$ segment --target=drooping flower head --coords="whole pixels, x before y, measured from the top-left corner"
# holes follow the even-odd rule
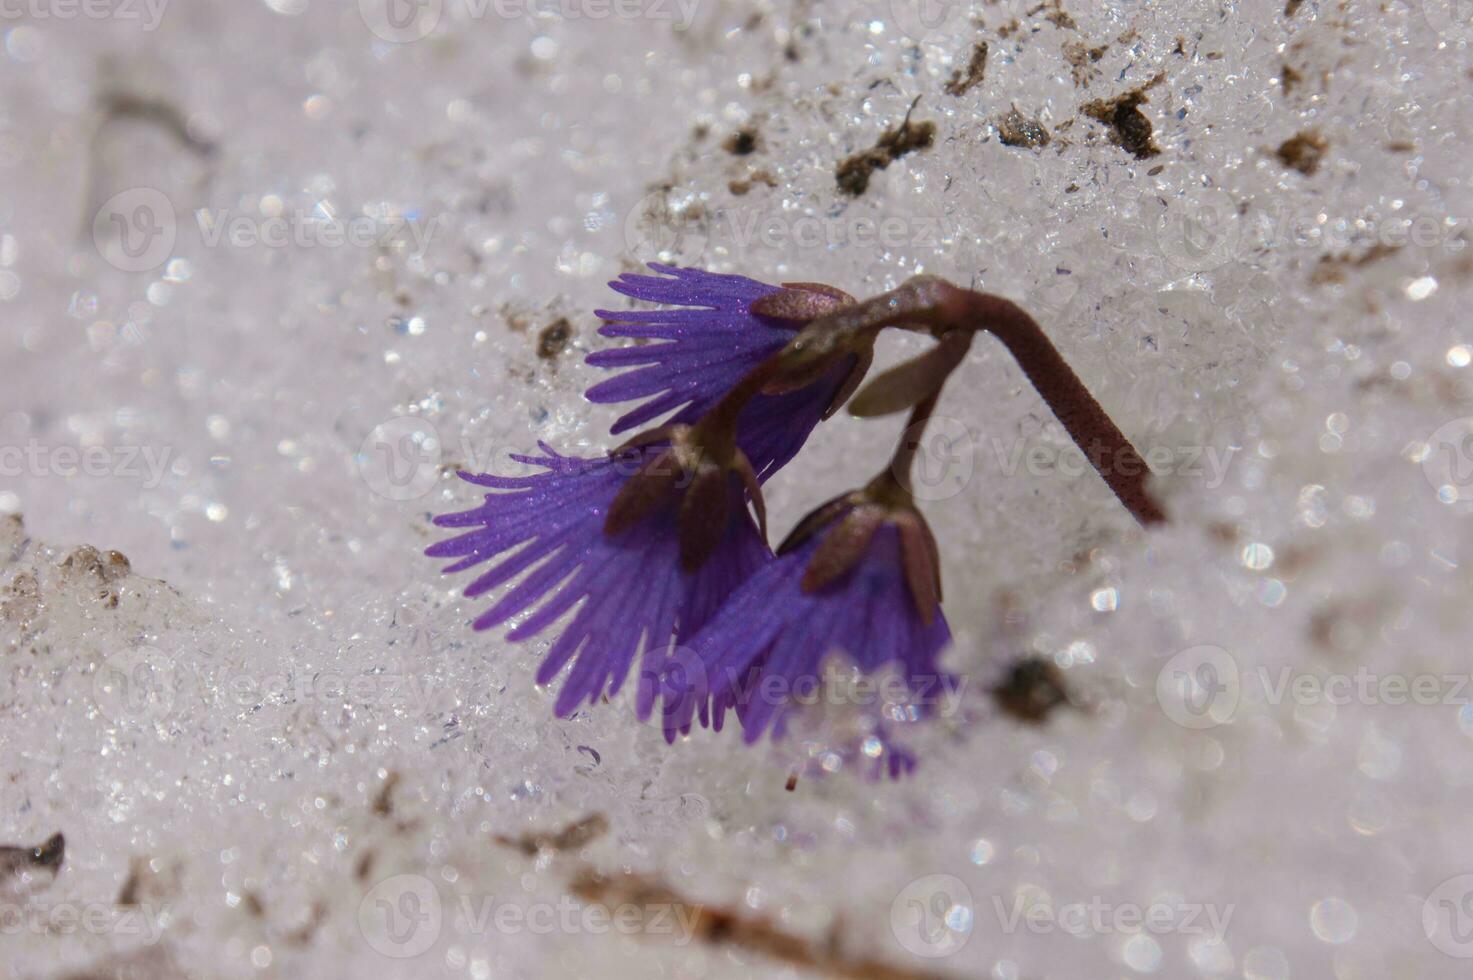
[[[710,622],[667,667],[662,691],[667,739],[690,728],[695,717],[719,730],[726,710],[735,710],[748,744],[770,732],[781,738],[788,716],[819,683],[826,661],[837,653],[867,676],[887,671],[903,683],[907,698],[876,701],[871,730],[861,743],[861,752],[894,778],[913,769],[915,759],[895,738],[904,725],[934,712],[940,702],[955,691],[955,681],[937,665],[951,633],[939,609],[939,572],[934,541],[919,512],[866,499],[861,491],[835,500],[802,523],[774,560],[764,565],[738,589]]]
[[[615,433],[678,410],[666,425],[637,437],[608,458],[566,457],[539,443],[543,455],[512,457],[544,473],[514,477],[460,473],[465,481],[490,490],[480,507],[435,518],[435,524],[463,532],[426,550],[429,556],[459,559],[445,571],[458,572],[496,561],[464,590],[469,599],[522,578],[473,624],[484,630],[526,615],[508,634],[513,641],[532,638],[572,613],[538,670],[537,683],[550,683],[570,662],[573,666],[554,706],[559,716],[618,691],[638,655],[642,677],[658,678],[672,643],[696,635],[728,595],[772,556],[748,506],[763,520],[758,480],[792,459],[818,421],[857,383],[859,358],[851,356],[777,392],[753,394],[737,406],[734,443],[717,425],[714,435],[698,424],[754,370],[791,340],[801,323],[848,299],[842,293],[815,285],[791,290],[740,277],[656,266],[666,277],[626,276],[610,285],[638,299],[680,305],[680,309],[600,314],[618,322],[604,328],[607,335],[663,341],[596,353],[589,360],[604,366],[644,365],[588,392],[594,401],[622,401],[657,395],[619,420]],[[645,717],[656,693],[653,680],[637,694],[637,712]]]
[[[540,443],[542,455],[515,458],[545,471],[524,477],[460,474],[488,491],[481,506],[435,519],[461,533],[428,549],[429,555],[456,558],[451,573],[493,563],[465,592],[471,598],[505,585],[509,591],[474,623],[479,630],[523,616],[509,635],[522,640],[564,622],[536,676],[543,684],[572,664],[556,705],[561,715],[619,689],[638,656],[643,677],[636,710],[645,717],[659,695],[667,738],[689,731],[696,719],[715,728],[734,710],[749,742],[783,733],[835,654],[865,677],[888,671],[904,684],[902,696],[882,699],[858,742],[860,753],[894,777],[913,768],[915,757],[897,741],[904,724],[926,716],[958,690],[937,663],[951,636],[940,610],[939,567],[934,539],[914,506],[909,476],[923,430],[945,385],[981,330],[1004,343],[1078,446],[1099,445],[1135,466],[1095,467],[1122,503],[1145,526],[1166,519],[1145,482],[1149,468],[1025,311],[1001,297],[959,288],[933,276],[917,276],[892,291],[860,302],[831,287],[808,283],[773,284],[654,264],[655,276],[626,275],[610,285],[619,293],[666,309],[604,312],[606,336],[631,339],[632,346],[591,355],[594,366],[632,369],[591,389],[595,402],[644,401],[617,421],[614,433],[664,419],[604,459],[562,456]],[[864,489],[838,499],[804,520],[775,558],[766,547],[761,485],[798,452],[818,422],[847,401],[868,368],[876,334],[893,327],[929,334],[937,343],[926,353],[889,371],[856,396],[850,410],[863,418],[911,409],[911,423],[887,470]]]
[[[586,396],[596,403],[618,403],[648,399],[616,420],[611,432],[618,434],[672,413],[670,423],[693,424],[749,373],[790,342],[804,323],[853,299],[831,287],[807,283],[772,285],[736,275],[724,275],[651,263],[658,276],[626,274],[609,284],[615,291],[634,299],[676,308],[655,310],[596,311],[607,323],[600,331],[601,335],[643,341],[632,346],[593,352],[586,361],[601,368],[635,368],[591,387]],[[816,425],[840,406],[868,368],[868,357],[849,354],[823,369],[810,383],[788,390],[766,392],[750,399],[738,418],[738,443],[763,481],[795,457]]]
[[[542,468],[546,472],[514,477],[460,473],[465,481],[492,490],[479,507],[435,518],[436,526],[470,529],[426,549],[429,556],[460,559],[444,571],[451,574],[501,558],[464,590],[468,599],[528,574],[473,623],[477,631],[494,627],[530,611],[507,635],[512,641],[533,638],[583,602],[550,648],[535,677],[539,684],[550,683],[570,661],[574,666],[554,705],[558,716],[569,716],[581,703],[617,693],[642,647],[641,673],[658,671],[674,637],[694,635],[729,594],[771,555],[746,507],[740,482],[727,488],[733,498],[708,558],[694,571],[681,564],[677,507],[663,507],[611,535],[605,529],[610,508],[629,479],[665,451],[661,446],[633,449],[613,457],[588,459],[561,455],[541,443],[542,456],[513,456],[518,462]],[[642,717],[649,712],[652,692],[641,690],[637,710]]]

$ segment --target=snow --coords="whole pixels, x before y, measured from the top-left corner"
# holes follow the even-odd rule
[[[795,974],[750,923],[765,918],[831,971],[863,961],[957,977],[1452,977],[1466,973],[1473,850],[1464,820],[1472,795],[1473,342],[1467,144],[1472,28],[1460,3],[978,3],[503,3],[427,0],[409,27],[393,27],[370,0],[77,5],[31,0],[0,13],[0,349],[0,511],[24,516],[0,531],[0,843],[30,848],[63,831],[65,864],[0,881],[6,976],[730,976]],[[1003,349],[982,338],[940,404],[961,474],[922,504],[939,537],[964,707],[918,735],[922,768],[903,784],[869,783],[850,768],[785,787],[794,760],[824,761],[843,717],[822,719],[789,744],[747,750],[732,731],[667,745],[620,702],[561,722],[530,678],[541,650],[469,630],[476,610],[420,551],[439,536],[428,517],[474,501],[452,470],[493,468],[541,438],[563,451],[606,449],[613,411],[583,402],[607,280],[652,258],[872,295],[923,271],[1004,294],[1030,310],[1138,447],[1157,450],[1170,525],[1142,532],[1086,467]],[[901,422],[834,419],[768,488],[774,536],[881,465]],[[1034,726],[1001,711],[988,691],[1025,654],[1056,664],[1074,700]],[[935,141],[876,171],[860,197],[840,193],[834,171],[903,120],[935,123]],[[1084,107],[1133,92],[1159,154],[1139,155]],[[1046,146],[1006,145],[999,129],[1014,108],[1049,132]],[[738,944],[699,930],[696,905],[736,914]],[[534,840],[596,814],[608,824],[560,848]],[[984,77],[956,96],[945,89],[986,41]],[[566,317],[567,349],[541,357],[542,332]],[[885,364],[924,344],[885,338]]]

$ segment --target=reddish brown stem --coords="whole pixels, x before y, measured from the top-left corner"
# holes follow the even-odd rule
[[[994,295],[962,289],[937,277],[920,276],[881,296],[855,304],[813,321],[790,347],[819,355],[836,349],[856,337],[871,336],[890,326],[925,331],[939,338],[958,330],[985,330],[997,336],[1010,351],[1030,381],[1113,492],[1143,526],[1163,522],[1166,516],[1146,488],[1149,471],[1143,459],[1060,355],[1034,319],[1014,303]]]
[[[939,399],[939,391],[924,399],[913,408],[909,420],[888,466],[881,478],[893,481],[908,501],[912,498],[912,473],[915,458],[919,450],[924,432]]]
[[[1007,347],[1034,387],[1113,492],[1142,525],[1165,522],[1165,514],[1147,490],[1149,470],[1141,456],[1076,375],[1031,316],[1015,304],[995,295],[967,292],[968,313]]]

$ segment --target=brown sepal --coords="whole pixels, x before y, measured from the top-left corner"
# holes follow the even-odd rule
[[[933,536],[923,517],[915,510],[906,510],[891,515],[900,535],[902,562],[909,587],[924,624],[928,627],[932,624],[942,598],[939,553]]]
[[[775,320],[787,320],[793,323],[807,323],[841,307],[844,302],[822,293],[807,289],[780,289],[753,302],[748,309],[755,314]]]
[[[965,356],[974,336],[971,331],[953,330],[944,334],[933,348],[917,358],[899,365],[883,373],[856,395],[850,405],[851,414],[861,418],[887,415],[912,407],[938,391],[954,369]]]
[[[640,470],[627,480],[610,505],[604,525],[604,533],[610,536],[617,535],[641,522],[676,490],[676,483],[685,476],[675,448],[668,448],[650,459]]]
[[[732,464],[735,471],[742,480],[746,488],[748,496],[752,503],[757,519],[762,540],[766,544],[768,536],[765,502],[757,475],[745,453],[737,449],[736,458]]]
[[[850,491],[828,501],[805,516],[794,528],[779,546],[776,553],[780,556],[790,552],[814,534],[829,524],[849,508],[863,501],[862,491]]]
[[[749,311],[760,316],[800,323],[806,323],[855,302],[852,296],[834,287],[818,283],[797,282],[783,284],[783,289],[760,298],[749,305]]]
[[[826,420],[839,411],[859,387],[873,362],[873,348],[872,344],[854,355],[857,360],[822,416]]]
[[[838,306],[852,305],[856,302],[855,298],[843,290],[827,284],[803,281],[805,282],[784,282],[780,284],[786,289],[799,290],[818,293],[836,300]]]
[[[805,593],[815,592],[841,577],[853,568],[864,555],[875,533],[889,516],[885,507],[873,504],[861,504],[853,509],[843,520],[825,534],[806,567],[802,581],[802,588]]]
[[[826,356],[818,357],[793,367],[780,368],[778,375],[762,387],[762,394],[779,395],[805,388],[817,381],[832,368],[838,358],[844,356],[843,351]]]
[[[688,425],[670,424],[639,432],[609,452],[609,457],[616,457],[624,454],[631,450],[656,443],[667,442],[674,445],[692,428]]]
[[[686,490],[679,514],[678,531],[682,569],[693,573],[709,558],[719,545],[726,531],[729,502],[729,493],[726,471],[719,466],[708,464],[699,467],[690,486]]]

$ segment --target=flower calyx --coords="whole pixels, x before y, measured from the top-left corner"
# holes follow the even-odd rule
[[[763,540],[767,535],[765,506],[754,467],[719,421],[704,420],[693,425],[676,424],[658,427],[636,436],[610,453],[615,457],[663,444],[663,448],[648,450],[641,466],[626,482],[612,502],[605,519],[604,533],[613,537],[635,526],[679,496],[678,528],[681,565],[686,572],[695,572],[712,555],[725,535],[733,502],[732,479],[739,479],[751,501]]]
[[[823,533],[803,574],[802,590],[811,594],[842,578],[863,560],[877,531],[886,524],[893,525],[899,536],[901,560],[905,577],[922,622],[929,627],[934,620],[942,598],[939,550],[930,528],[903,487],[888,472],[874,479],[866,488],[849,492],[828,502],[805,517],[778,549],[778,554],[788,553],[815,535]]]

